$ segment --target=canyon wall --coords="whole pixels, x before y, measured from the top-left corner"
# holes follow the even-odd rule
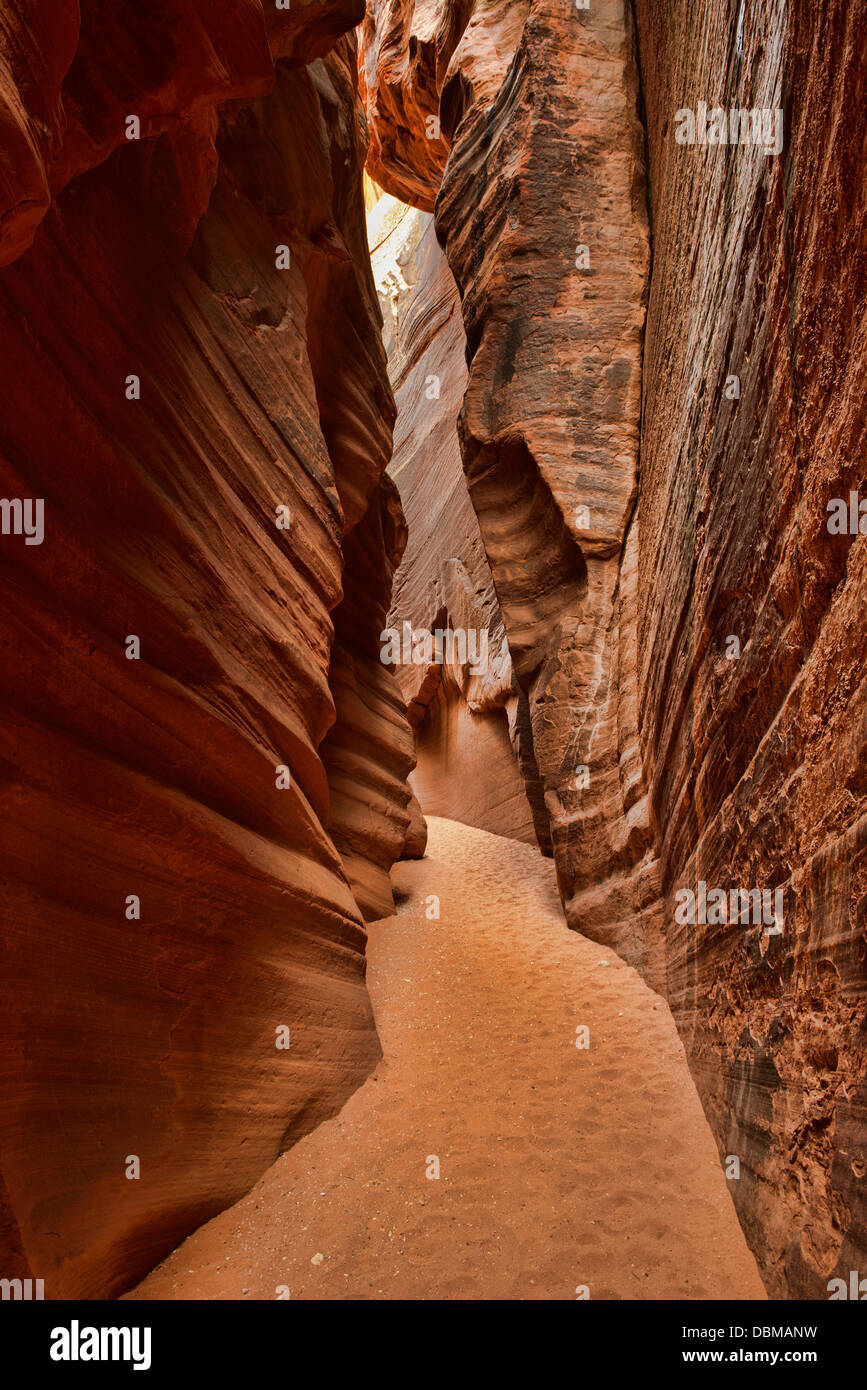
[[[863,621],[867,576],[867,541],[829,533],[827,504],[867,481],[863,390],[867,277],[862,120],[849,121],[863,103],[867,63],[863,40],[867,5],[713,5],[708,15],[637,0],[650,155],[654,265],[647,329],[642,450],[639,651],[640,728],[659,838],[668,923],[675,889],[698,884],[783,889],[784,921],[780,936],[735,926],[668,927],[668,991],[705,1107],[724,1151],[741,1156],[741,1177],[731,1190],[772,1294],[827,1298],[827,1279],[866,1266],[867,1230],[863,1141],[867,1111],[865,1028],[865,927],[867,923],[867,699]],[[782,152],[678,145],[673,138],[674,112],[707,104],[784,111]]]
[[[1,556],[3,1050],[0,1275],[44,1278],[46,1297],[108,1296],[134,1281],[192,1229],[244,1193],[286,1145],[334,1113],[380,1055],[364,980],[364,913],[392,908],[386,873],[409,829],[412,740],[393,675],[380,665],[378,636],[405,533],[393,485],[385,481],[394,412],[367,247],[361,177],[366,149],[354,34],[363,2],[293,3],[290,13],[250,0],[163,0],[144,6],[106,0],[14,0],[0,18],[0,333],[5,385],[0,437],[4,520]],[[13,499],[44,501],[44,536],[15,534]],[[347,729],[365,757],[346,760]]]
[[[444,142],[454,139],[440,186],[430,180],[427,199],[436,198],[436,227],[461,294],[469,375],[458,426],[465,474],[492,577],[541,785],[541,842],[551,839],[568,920],[642,964],[649,978],[660,985],[658,871],[638,747],[634,682],[637,562],[636,502],[642,342],[649,259],[643,136],[637,112],[638,87],[631,33],[618,3],[596,5],[588,16],[568,5],[520,3],[440,7],[434,31],[428,7],[393,3],[371,4],[363,30],[363,83],[372,128],[371,171],[387,190],[408,197],[404,168],[421,138],[403,132],[402,83],[418,104],[427,92],[423,130],[435,116]],[[384,167],[387,151],[399,148],[403,154]]]
[[[329,681],[338,715],[321,748],[330,790],[329,832],[338,850],[358,904],[367,921],[392,914],[394,903],[388,870],[403,855],[410,824],[410,787],[407,779],[415,765],[413,737],[400,688],[393,673],[379,661],[380,635],[385,625],[394,573],[406,543],[406,526],[397,490],[388,475],[384,475],[361,523],[347,537],[344,544],[344,594],[334,616],[335,634]]]
[[[539,841],[550,854],[550,839],[533,752],[528,704],[514,677],[500,608],[462,467],[456,420],[466,386],[465,339],[456,284],[435,236],[433,218],[385,196],[368,216],[373,268],[384,319],[390,376],[398,411],[390,473],[400,490],[410,538],[395,577],[387,631],[398,639],[395,668],[416,739],[417,768],[409,779],[425,811],[535,844]]]
[[[461,296],[470,371],[458,425],[465,469],[518,683],[527,701],[563,901],[570,925],[621,952],[669,1001],[730,1180],[731,1194],[771,1296],[827,1298],[827,1282],[867,1263],[863,1137],[865,1114],[865,732],[863,535],[829,531],[828,503],[864,491],[865,224],[858,141],[865,5],[744,4],[601,0],[454,0],[434,7],[411,0],[372,0],[363,29],[362,83],[372,129],[369,169],[385,190],[434,215]],[[678,113],[705,103],[781,114],[779,148],[677,143]],[[683,889],[783,891],[780,923],[679,922]]]

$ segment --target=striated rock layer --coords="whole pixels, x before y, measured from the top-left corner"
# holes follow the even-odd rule
[[[597,936],[644,963],[652,924],[641,911],[652,890],[646,799],[633,762],[634,729],[614,693],[621,632],[617,609],[628,602],[619,569],[636,494],[641,341],[648,256],[640,133],[634,106],[637,85],[630,38],[616,4],[595,6],[589,19],[562,5],[528,5],[523,29],[509,6],[511,50],[504,48],[500,6],[486,47],[485,14],[463,36],[443,96],[451,128],[461,120],[437,206],[437,223],[459,284],[472,367],[459,427],[466,474],[499,597],[517,677],[526,692],[560,884],[570,924],[583,929],[592,917]]]
[[[644,140],[637,113],[638,81],[629,17],[615,0],[582,13],[566,3],[442,6],[428,51],[437,55],[431,107],[452,145],[436,204],[436,225],[462,296],[469,375],[459,426],[464,468],[503,619],[517,685],[527,706],[532,748],[568,919],[640,963],[653,983],[661,986],[659,879],[636,727],[635,642],[638,535],[635,523],[642,341],[649,257],[644,172]],[[399,72],[396,4],[369,6],[363,58],[369,118],[389,125],[371,141],[374,160],[400,140],[393,87]],[[400,5],[413,74],[422,60],[421,31],[431,22],[427,6]],[[374,161],[374,174],[388,187],[388,175]],[[432,89],[415,74],[413,92]]]
[[[380,634],[385,624],[394,571],[406,542],[406,526],[395,484],[385,474],[363,520],[345,541],[344,595],[335,615],[335,636],[329,680],[338,716],[321,749],[331,791],[330,830],[359,905],[368,921],[391,914],[395,906],[388,871],[393,863],[402,857],[412,821],[414,845],[420,833],[409,805],[412,793],[407,778],[415,765],[413,737],[395,675],[378,660]]]
[[[596,0],[584,11],[563,0],[461,0],[435,8],[412,0],[372,0],[364,30],[364,79],[376,180],[423,209],[436,203],[436,226],[461,293],[470,373],[459,423],[464,465],[518,681],[528,701],[563,902],[571,925],[620,951],[669,1000],[721,1153],[740,1161],[729,1189],[772,1296],[827,1298],[827,1282],[867,1263],[865,1204],[865,701],[863,625],[865,538],[828,532],[828,501],[864,494],[864,194],[858,160],[865,6],[713,3],[709,8],[636,0],[635,13],[617,0]],[[676,112],[700,104],[785,111],[781,151],[677,144]],[[783,891],[782,933],[749,923],[680,924],[678,890],[718,889]],[[438,116],[448,155],[432,175],[430,143],[401,128],[404,112]],[[654,263],[642,349],[649,267],[645,144],[638,116],[645,113]]]
[[[364,980],[364,911],[392,908],[383,873],[407,837],[411,738],[391,675],[379,664],[376,634],[402,525],[392,488],[381,489],[394,415],[366,242],[355,40],[341,35],[360,19],[363,3],[299,4],[266,16],[258,0],[164,0],[157,6],[19,2],[5,7],[0,36],[4,215],[0,221],[0,338],[5,380],[0,453],[4,497],[44,500],[44,540],[34,545],[6,526],[0,544],[2,716],[0,720],[4,1083],[0,1093],[2,1274],[44,1278],[47,1297],[107,1296],[136,1279],[195,1226],[240,1196],[286,1145],[336,1111],[380,1055]],[[365,746],[363,764],[340,761],[346,728]],[[127,113],[141,116],[141,140],[124,137]],[[361,827],[354,803],[371,803]]]
[[[867,198],[862,169],[867,5],[767,3],[743,9],[718,3],[701,19],[689,7],[637,0],[647,109],[655,253],[647,331],[640,517],[639,694],[643,754],[658,826],[666,905],[668,992],[709,1117],[724,1150],[741,1156],[741,1177],[731,1191],[772,1293],[826,1299],[828,1279],[867,1267],[865,975],[867,891],[867,696],[864,631],[867,537],[829,534],[827,501],[866,487],[867,447],[862,385],[867,357]],[[727,107],[785,110],[783,152],[677,145],[673,114],[702,100]],[[673,927],[674,891],[706,884],[783,889],[783,934],[735,926]]]
[[[369,217],[374,274],[383,311],[390,374],[398,411],[390,472],[400,489],[410,538],[395,580],[387,631],[400,635],[400,663],[395,667],[416,737],[417,767],[410,780],[424,810],[535,844],[538,839],[551,852],[533,747],[527,701],[515,680],[498,600],[463,472],[456,422],[467,380],[464,334],[456,285],[434,234],[433,218],[384,197]],[[423,643],[425,633],[433,638],[426,653]],[[520,771],[526,764],[526,787]]]

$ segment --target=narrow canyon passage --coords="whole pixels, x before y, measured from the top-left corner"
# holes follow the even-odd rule
[[[180,1298],[656,1299],[867,1300],[867,410],[867,182],[863,174],[867,1],[580,0],[7,0],[0,35],[0,917],[0,1302]],[[174,1315],[190,1348],[218,1345],[184,1314]]]
[[[557,896],[553,866],[532,847],[448,820],[431,818],[427,858],[398,865],[392,873],[401,903],[399,914],[370,926],[368,980],[384,1054],[381,1064],[335,1118],[322,1124],[277,1161],[244,1199],[193,1234],[131,1297],[205,1299],[574,1299],[583,1287],[591,1299],[754,1299],[766,1296],[731,1203],[715,1147],[667,1007],[617,956],[567,929]]]

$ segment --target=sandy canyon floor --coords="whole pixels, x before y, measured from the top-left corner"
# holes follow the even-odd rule
[[[765,1298],[764,1290],[734,1213],[723,1172],[668,1009],[617,956],[567,929],[556,894],[553,865],[531,847],[453,822],[430,818],[428,857],[394,868],[400,911],[370,927],[368,979],[385,1058],[339,1113],[280,1158],[246,1197],[187,1239],[131,1296],[148,1299],[276,1299],[381,1299],[575,1299],[584,1287],[592,1299]],[[589,1028],[589,1048],[576,1048],[577,1029]],[[431,917],[431,894],[439,899],[440,918]]]

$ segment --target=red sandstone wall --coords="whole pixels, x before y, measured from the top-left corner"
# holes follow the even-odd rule
[[[459,423],[464,469],[497,596],[540,781],[546,818],[569,922],[630,956],[657,986],[662,982],[658,867],[638,741],[634,659],[638,538],[636,519],[642,340],[649,261],[643,136],[638,117],[638,78],[629,14],[613,0],[580,12],[563,0],[508,5],[496,0],[441,8],[434,22],[426,7],[384,0],[367,11],[363,58],[374,176],[410,198],[404,167],[411,162],[436,201],[436,227],[461,294],[470,372]],[[415,134],[403,131],[401,102],[438,114],[449,153],[439,189]],[[435,60],[435,80],[420,69]]]
[[[867,428],[863,404],[867,199],[863,174],[864,4],[762,4],[745,7],[739,32],[737,5],[711,5],[700,19],[692,7],[637,0],[648,126],[655,258],[646,337],[639,568],[640,728],[659,838],[665,896],[668,992],[720,1150],[741,1156],[742,1176],[730,1189],[772,1294],[826,1299],[828,1279],[865,1266],[867,1242],[863,1140],[867,1115],[865,1027],[865,907],[867,903],[867,822],[864,607],[867,590],[867,538],[831,535],[827,500],[867,491]],[[678,929],[673,923],[674,891],[703,879],[707,884],[782,887],[785,931],[777,937],[733,926]],[[673,140],[673,112],[713,104],[784,110],[784,147],[778,158],[757,150],[680,146]],[[732,635],[741,641],[738,659],[725,655]],[[739,377],[739,398],[725,391],[731,376]]]
[[[347,537],[344,548],[344,595],[335,614],[335,636],[329,680],[338,716],[321,749],[331,792],[329,829],[366,921],[392,915],[394,903],[388,869],[402,856],[411,821],[409,776],[416,762],[413,738],[396,675],[379,661],[381,631],[385,625],[394,572],[406,542],[406,527],[397,490],[388,475],[384,475],[363,522]]]
[[[2,714],[0,718],[4,1080],[1,1092],[3,1274],[43,1277],[48,1297],[110,1295],[148,1269],[190,1230],[242,1194],[286,1144],[335,1111],[380,1056],[364,981],[366,853],[378,878],[404,842],[412,743],[371,634],[336,652],[333,623],[376,582],[375,603],[397,554],[383,527],[379,482],[390,453],[393,408],[365,239],[355,39],[339,39],[362,15],[356,0],[265,13],[257,0],[162,0],[148,5],[17,1],[1,18],[0,355],[5,366],[0,458],[3,496],[45,499],[44,543],[0,539]],[[346,826],[332,758],[326,770],[321,745],[349,696],[332,671],[351,659],[355,687],[369,688],[367,781],[379,774],[381,790],[351,864],[340,861]],[[125,140],[126,114],[140,114],[142,139]],[[128,636],[140,638],[140,659],[126,659]],[[140,377],[140,399],[127,398],[128,376]],[[140,1178],[126,1177],[128,1155],[140,1158]],[[289,1050],[274,1046],[281,1025],[290,1028]],[[278,790],[277,767],[288,767],[292,785]],[[289,267],[277,268],[279,245],[290,248]]]

